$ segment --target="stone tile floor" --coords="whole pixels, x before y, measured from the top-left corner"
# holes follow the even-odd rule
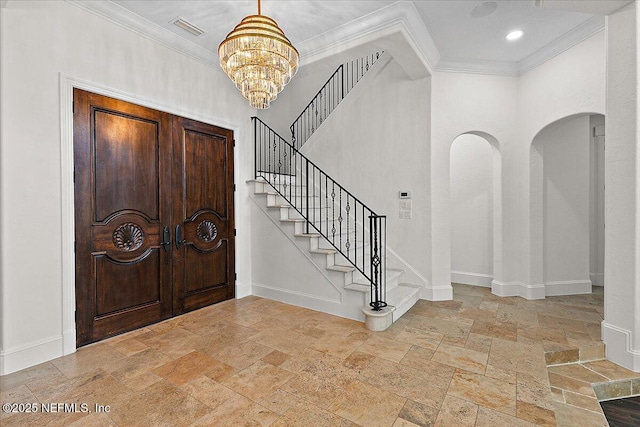
[[[533,301],[493,296],[488,289],[454,284],[454,300],[443,302],[420,301],[386,332],[367,332],[362,323],[253,296],[226,302],[79,349],[70,355],[0,378],[0,399],[4,404],[14,402],[47,404],[60,412],[28,414],[0,413],[2,426],[72,425],[77,426],[399,426],[607,426],[597,400],[640,392],[640,376],[603,359],[604,349],[599,337],[603,310],[603,290],[595,288],[593,294]],[[81,405],[72,413],[53,403],[87,404],[87,413]],[[109,412],[96,411],[95,405],[109,405]]]

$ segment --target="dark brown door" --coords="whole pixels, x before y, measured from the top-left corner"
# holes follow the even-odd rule
[[[233,182],[233,136],[232,131],[175,116],[173,129],[174,171],[173,216],[177,225],[175,230],[174,271],[174,291],[173,306],[175,315],[234,297],[235,288]]]
[[[234,280],[233,197],[233,132],[196,122],[191,122],[169,114],[76,89],[74,93],[74,177],[75,183],[77,344],[82,345],[162,320],[179,313],[233,297]],[[185,241],[181,243],[174,238],[177,230]],[[218,167],[226,170],[223,176],[218,171]]]

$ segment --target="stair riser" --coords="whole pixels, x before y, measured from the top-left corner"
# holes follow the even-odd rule
[[[272,206],[276,205],[283,206],[289,206],[290,204],[285,198],[279,195],[275,194],[267,194],[267,206]],[[303,197],[294,197],[291,204],[299,208],[305,208],[307,205],[307,199]],[[313,207],[313,199],[309,198],[310,207]],[[316,200],[316,205],[318,206],[320,205],[319,200]]]
[[[386,286],[387,292],[394,288],[398,286],[402,281],[403,274],[397,275],[391,274],[387,274],[387,281]],[[349,283],[353,283],[370,284],[368,280],[360,271],[356,270],[348,277],[345,274],[345,280],[351,279]]]
[[[419,299],[419,292],[416,292],[411,298],[396,306],[396,310],[392,314],[394,323],[397,320],[402,316],[410,309],[412,308]]]
[[[304,216],[294,208],[290,207],[281,207],[281,218],[283,219],[300,218],[304,218]],[[308,213],[305,209],[301,209],[304,214],[308,214],[313,218],[315,211],[315,216],[319,218],[322,215],[324,218],[326,215],[325,209],[322,209],[322,213],[320,208],[313,209],[312,207]]]
[[[253,184],[253,191],[256,193],[263,193],[274,192],[274,189],[284,193],[285,189],[288,195],[291,186],[293,188],[292,192],[299,194],[303,194],[303,190],[300,189],[304,187],[298,185],[284,184],[285,183],[279,184],[270,184],[266,182],[254,181]]]

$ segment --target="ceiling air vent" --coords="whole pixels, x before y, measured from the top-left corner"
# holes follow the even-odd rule
[[[195,36],[199,36],[205,33],[206,32],[193,24],[190,23],[183,18],[179,17],[178,16],[175,20],[171,21],[173,24],[177,26]]]

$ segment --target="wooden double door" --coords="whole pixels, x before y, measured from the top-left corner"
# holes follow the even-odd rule
[[[77,346],[83,345],[233,297],[235,288],[233,182],[233,135],[232,131],[107,97],[74,89],[74,162],[76,253],[76,312]]]

